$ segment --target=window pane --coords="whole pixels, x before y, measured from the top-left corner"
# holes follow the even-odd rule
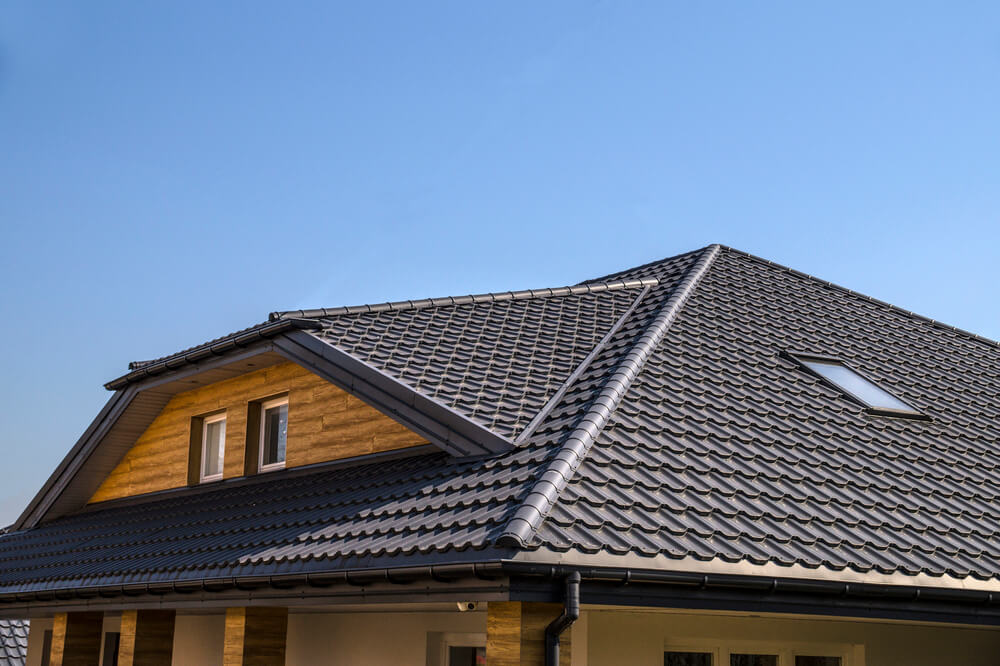
[[[203,451],[203,477],[211,477],[221,473],[223,461],[225,434],[225,419],[206,424],[204,433],[205,439]]]
[[[713,666],[712,653],[680,652],[664,652],[664,666]]]
[[[795,666],[841,666],[841,657],[809,656],[795,656]]]
[[[285,461],[286,447],[287,419],[288,407],[286,403],[265,410],[264,423],[263,464],[268,465]]]
[[[730,654],[730,666],[778,666],[778,657],[774,655],[738,654]]]
[[[844,365],[836,363],[802,359],[802,363],[834,384],[863,402],[870,407],[896,410],[910,412],[916,412],[913,408],[877,386]]]
[[[486,662],[485,648],[480,647],[450,646],[448,654],[448,666],[485,666]]]

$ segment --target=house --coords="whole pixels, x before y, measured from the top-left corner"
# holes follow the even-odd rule
[[[1000,348],[996,343],[735,250],[716,245],[569,287],[273,314],[264,323],[164,358],[136,363],[107,385],[112,397],[0,542],[0,616],[31,618],[27,664],[208,664],[606,665],[721,666],[974,666],[1000,663]]]

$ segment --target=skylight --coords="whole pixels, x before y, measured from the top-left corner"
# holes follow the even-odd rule
[[[840,361],[810,358],[798,358],[802,364],[835,386],[864,404],[870,409],[906,415],[920,415],[917,410],[865,378]]]

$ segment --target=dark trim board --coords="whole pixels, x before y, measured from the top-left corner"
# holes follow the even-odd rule
[[[589,605],[605,605],[695,611],[703,610],[757,613],[810,615],[849,618],[994,626],[1000,627],[1000,607],[986,604],[976,605],[923,601],[888,600],[883,598],[843,597],[827,594],[788,594],[691,587],[667,587],[650,584],[620,584],[590,581],[581,586],[581,603]],[[510,600],[552,602],[561,602],[562,585],[515,579],[511,581]]]

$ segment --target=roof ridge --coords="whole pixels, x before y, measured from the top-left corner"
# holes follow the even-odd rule
[[[939,328],[963,335],[971,339],[992,347],[1000,347],[1000,341],[995,340],[951,325],[865,294],[824,279],[730,246],[720,245],[721,250],[734,254],[740,255],[783,271],[812,281],[859,298],[897,313],[902,314]]]
[[[643,270],[668,261],[672,261],[696,254],[703,253],[716,246],[725,247],[718,244],[711,244],[701,248],[658,259],[636,266],[613,272],[600,277],[585,280],[577,284],[580,285],[597,284],[607,282],[612,278],[627,273]]]
[[[514,515],[507,523],[495,542],[499,545],[523,548],[542,523],[626,393],[634,380],[720,252],[720,245],[711,245],[701,250],[702,254],[687,270],[655,317],[616,368],[592,403],[591,408],[581,417],[552,460],[531,489]]]
[[[291,318],[317,318],[353,314],[372,313],[416,309],[428,307],[451,306],[478,303],[568,296],[638,288],[657,285],[659,281],[653,277],[640,279],[605,281],[604,282],[560,287],[502,292],[494,292],[461,296],[399,301],[375,304],[272,312],[269,316],[269,322]]]

